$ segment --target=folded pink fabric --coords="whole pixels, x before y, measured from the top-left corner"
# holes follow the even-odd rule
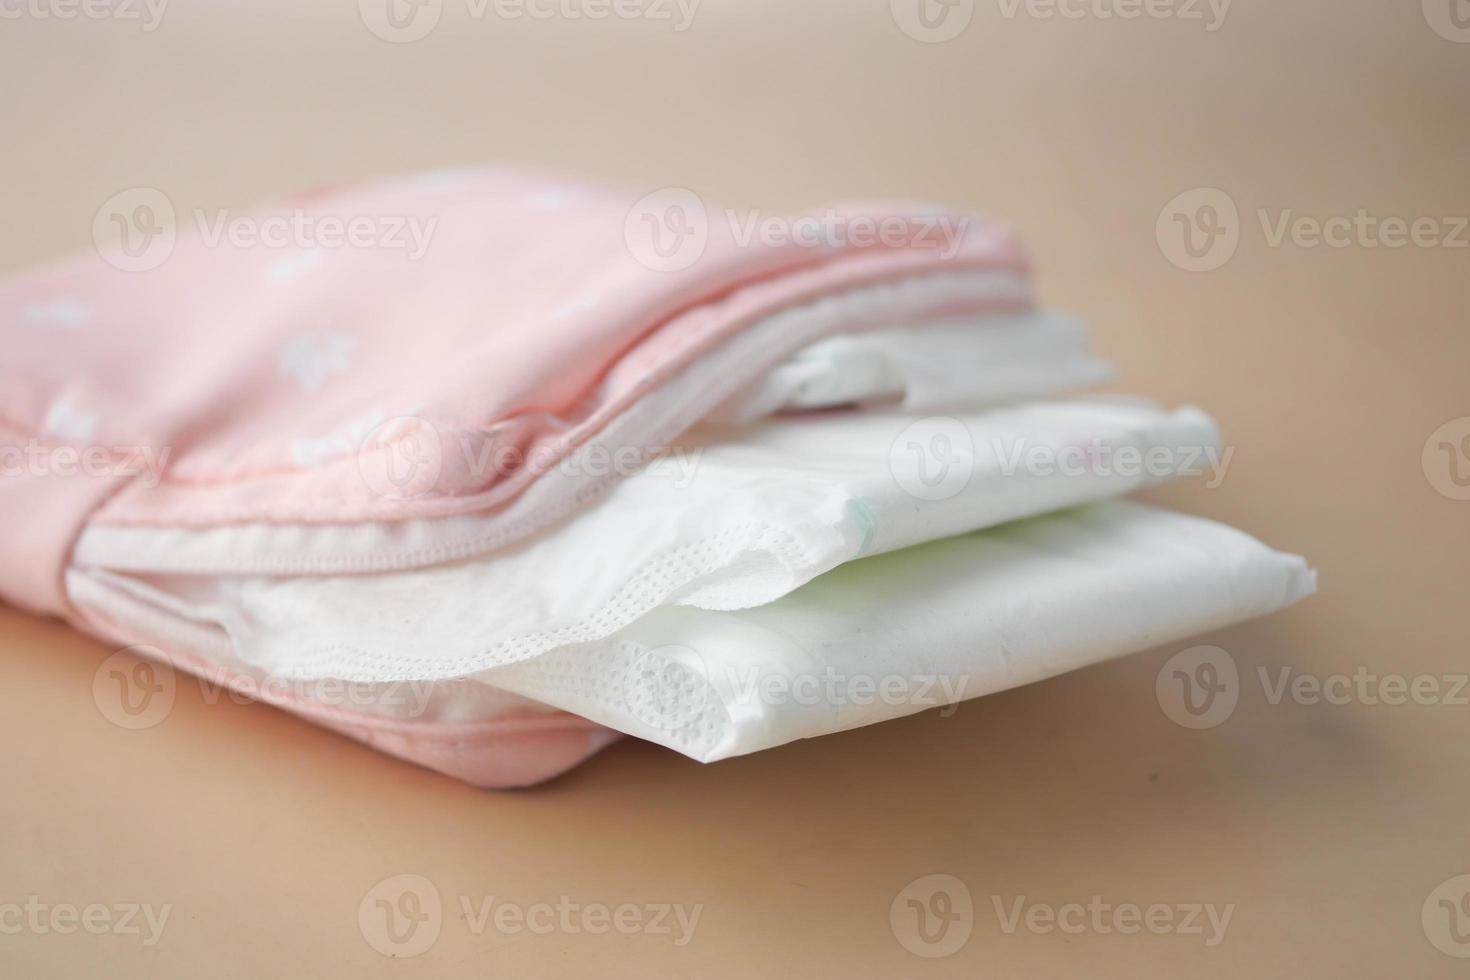
[[[422,256],[401,248],[215,241],[186,228],[166,262],[145,271],[126,271],[95,254],[0,283],[0,324],[7,354],[0,372],[0,525],[7,561],[0,565],[0,596],[23,608],[59,615],[112,641],[135,642],[123,627],[81,612],[68,601],[63,580],[73,543],[87,524],[196,529],[231,526],[399,526],[408,520],[472,514],[502,516],[493,533],[471,540],[405,539],[391,547],[265,551],[254,570],[276,574],[344,573],[417,566],[493,550],[545,527],[589,499],[611,475],[569,476],[555,464],[595,443],[610,452],[651,452],[799,349],[821,338],[957,315],[1029,309],[1024,260],[1011,233],[995,225],[901,205],[856,205],[813,212],[811,227],[904,229],[874,242],[855,234],[780,241],[746,233],[738,215],[651,207],[645,199],[507,172],[486,171],[411,178],[303,196],[256,214],[256,220],[365,222],[380,231],[411,220],[430,231]],[[282,705],[392,753],[485,785],[522,784],[550,776],[608,743],[604,729],[560,713],[465,727],[358,717],[287,698]],[[886,286],[872,303],[777,330],[781,311]],[[697,259],[668,264],[660,236],[698,235]],[[951,249],[934,230],[941,217],[965,231]],[[168,651],[180,668],[199,670],[184,651]],[[167,459],[159,480],[144,464]]]

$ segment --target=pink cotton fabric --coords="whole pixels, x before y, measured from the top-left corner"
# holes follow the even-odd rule
[[[643,409],[651,418],[619,436],[640,449],[639,434],[675,432],[699,420],[658,403],[660,388],[759,320],[793,306],[869,285],[958,272],[1026,271],[1019,247],[1007,229],[975,220],[952,255],[924,241],[898,247],[741,243],[722,213],[710,208],[708,244],[698,261],[674,272],[648,267],[629,244],[628,220],[637,197],[501,170],[393,180],[297,197],[261,213],[433,221],[427,250],[415,260],[405,249],[208,244],[182,219],[179,242],[165,263],[144,272],[122,271],[94,254],[0,282],[0,325],[7,354],[0,372],[0,446],[168,450],[168,469],[157,486],[122,471],[95,477],[32,471],[0,478],[1,597],[24,608],[70,616],[84,628],[107,634],[106,624],[79,621],[62,588],[70,548],[86,523],[198,528],[237,524],[356,524],[487,512],[504,507],[535,482],[559,479],[555,468],[470,466],[471,453],[443,453],[430,481],[398,494],[382,490],[419,425],[458,445],[512,446],[525,459],[560,458]],[[506,739],[490,738],[516,782],[565,768],[565,744],[537,761],[535,738],[506,729]],[[495,766],[462,765],[396,731],[363,738],[381,748],[481,783],[496,783]],[[913,312],[913,318],[1024,309],[1026,301],[943,301]],[[742,361],[736,372],[753,380],[807,341],[796,338]],[[918,208],[878,204],[841,207],[845,217],[930,219]],[[858,314],[840,328],[847,333],[894,325]],[[518,532],[532,533],[557,515],[549,509]]]

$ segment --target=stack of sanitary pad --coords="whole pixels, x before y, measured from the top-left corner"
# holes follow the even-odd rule
[[[187,670],[273,702],[390,752],[481,785],[518,786],[549,778],[628,732],[707,762],[957,702],[1276,610],[1313,591],[1309,567],[1225,526],[1117,499],[1176,475],[1219,479],[1229,458],[1203,412],[1075,393],[1108,377],[1077,322],[1033,308],[1024,260],[1008,231],[976,219],[904,206],[851,206],[822,213],[823,237],[756,241],[687,196],[649,202],[504,172],[470,172],[391,182],[290,201],[263,215],[415,220],[433,230],[421,257],[388,248],[259,247],[183,237],[164,262],[142,271],[101,256],[36,272],[0,286],[0,327],[13,351],[0,394],[0,444],[47,459],[95,448],[115,464],[82,474],[36,464],[0,483],[0,512],[13,559],[0,575],[0,594]]]

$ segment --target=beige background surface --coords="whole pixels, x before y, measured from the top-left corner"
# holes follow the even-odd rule
[[[447,0],[437,29],[417,43],[391,44],[370,34],[353,3],[172,1],[154,31],[118,18],[40,19],[61,0],[28,0],[0,22],[2,268],[88,246],[93,213],[114,192],[140,184],[165,189],[180,210],[237,206],[305,186],[431,166],[490,160],[544,166],[641,190],[684,184],[713,201],[776,212],[834,198],[880,194],[938,199],[1014,219],[1030,239],[1047,302],[1089,316],[1126,389],[1213,410],[1237,453],[1223,486],[1179,485],[1152,498],[1238,525],[1320,566],[1322,594],[1289,612],[1201,639],[1227,649],[1240,668],[1239,706],[1223,725],[1195,732],[1170,722],[1155,699],[1155,675],[1179,645],[936,713],[707,767],[633,741],[533,792],[486,794],[396,762],[263,706],[213,702],[187,682],[162,725],[131,733],[108,723],[90,693],[105,647],[59,626],[0,608],[0,902],[171,904],[162,940],[147,949],[136,935],[0,934],[0,974],[16,977],[527,976],[876,977],[1453,977],[1470,973],[1447,916],[1432,891],[1470,868],[1470,706],[1271,703],[1256,673],[1464,675],[1470,502],[1449,498],[1449,457],[1420,455],[1437,426],[1470,415],[1470,249],[1272,244],[1257,215],[1448,217],[1470,215],[1470,46],[1436,33],[1452,1],[1235,3],[1215,30],[1183,17],[1105,18],[1116,0],[1089,0],[1076,20],[980,0],[968,29],[947,44],[921,44],[898,29],[886,0],[703,2],[686,32],[652,20],[509,20]],[[703,904],[694,937],[474,932],[459,901]],[[1005,932],[993,904],[1089,902],[1234,905],[1225,940],[1209,948],[1201,935]],[[404,872],[430,878],[447,907],[438,941],[412,961],[383,958],[359,932],[358,904],[377,881]],[[909,881],[934,872],[958,877],[974,897],[973,933],[958,954],[931,960],[906,951],[890,927],[889,906]],[[1225,190],[1239,209],[1237,252],[1215,272],[1182,272],[1155,239],[1156,218],[1175,195],[1198,186]]]

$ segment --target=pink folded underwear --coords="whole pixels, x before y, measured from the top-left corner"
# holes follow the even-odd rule
[[[988,674],[952,702],[1280,607],[1311,590],[1304,565],[1267,562],[1242,585],[1244,563],[1226,556],[1183,573],[1162,559],[1110,577],[1105,556],[1135,537],[1162,549],[1195,526],[1154,535],[1151,515],[1106,500],[1179,472],[1086,471],[1070,482],[1025,463],[1007,473],[1005,444],[1186,450],[1219,445],[1208,419],[1134,403],[1037,402],[1104,378],[1080,331],[1034,309],[1024,257],[1009,230],[988,221],[907,204],[844,205],[772,221],[711,209],[685,191],[644,199],[506,171],[435,174],[315,193],[250,213],[251,228],[312,228],[330,219],[364,231],[361,242],[210,233],[184,220],[168,256],[146,268],[105,251],[23,273],[0,285],[0,326],[8,355],[0,372],[0,598],[290,710],[381,750],[482,786],[525,786],[564,771],[627,732],[709,760],[920,709],[914,698],[887,711],[827,701],[801,710],[759,695],[754,710],[710,672],[742,665],[759,624],[779,647],[820,609],[823,624],[791,650],[748,656],[782,669],[860,648],[846,626],[867,613],[841,604],[864,589],[854,571],[942,545],[920,567],[947,570],[924,595],[955,594],[954,628],[933,636],[893,625],[895,672],[912,678],[945,649],[945,676]],[[1128,621],[1038,640],[1032,660],[995,656],[968,667],[967,650],[1021,648],[1015,610],[1047,608],[1060,623],[1098,590],[1079,577],[1068,593],[995,598],[986,624],[962,610],[1056,560],[1040,584],[1092,573],[1133,589],[1111,607],[1195,582],[1198,602],[1163,625]],[[706,460],[680,491],[652,486],[653,474],[684,458]],[[885,586],[863,603],[879,626],[913,617],[914,595],[884,620]],[[422,250],[395,247],[395,227],[425,231]],[[382,691],[413,684],[412,711]],[[347,684],[371,696],[332,696]]]

